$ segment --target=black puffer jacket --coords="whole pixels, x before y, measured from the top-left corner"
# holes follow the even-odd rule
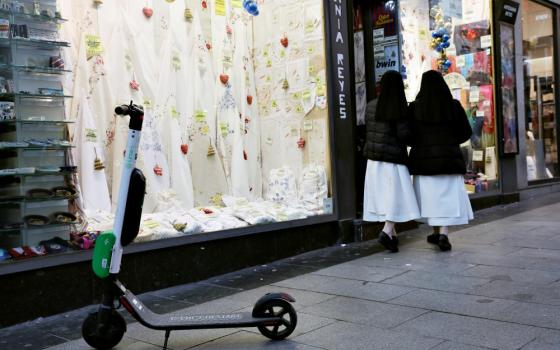
[[[412,130],[412,134],[409,143],[411,147],[409,158],[409,170],[411,175],[432,175],[455,174],[466,174],[466,165],[460,148],[460,144],[466,141],[471,137],[472,131],[465,112],[458,100],[453,100],[453,113],[452,118],[448,121],[438,123],[432,122],[425,122],[414,117],[415,113],[415,101],[409,105],[408,114],[411,120]]]
[[[406,142],[410,136],[410,129],[408,119],[389,121],[377,120],[375,116],[377,104],[377,99],[368,103],[366,110],[366,127],[367,133],[366,138],[366,142],[364,150],[364,156],[371,160],[407,165],[408,164]]]

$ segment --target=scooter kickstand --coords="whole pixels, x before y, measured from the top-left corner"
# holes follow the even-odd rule
[[[167,350],[168,341],[170,334],[171,331],[170,330],[166,330],[165,333],[165,339],[164,343],[163,350]]]

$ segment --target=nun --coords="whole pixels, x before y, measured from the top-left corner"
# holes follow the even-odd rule
[[[421,221],[425,222],[434,228],[433,233],[426,238],[428,242],[439,246],[441,251],[449,251],[452,247],[448,238],[448,226],[463,225],[473,219],[473,213],[467,192],[464,185],[464,175],[466,171],[466,165],[459,145],[471,137],[472,131],[465,112],[459,101],[454,99],[441,73],[433,70],[423,73],[420,90],[415,100],[408,106],[408,114],[412,124],[412,133],[409,143],[411,147],[408,164],[410,172],[414,177],[413,184],[420,211]]]
[[[363,221],[384,222],[384,226],[379,235],[378,241],[388,250],[392,252],[398,252],[398,240],[394,223],[405,222],[419,218],[420,214],[411,179],[407,166],[408,160],[406,141],[411,137],[404,86],[400,73],[393,71],[388,71],[382,77],[380,85],[381,90],[378,98],[369,102],[366,108],[366,128],[367,132],[364,150],[364,156],[368,159],[365,177],[364,190],[364,200]]]

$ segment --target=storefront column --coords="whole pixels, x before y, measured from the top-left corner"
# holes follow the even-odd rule
[[[338,216],[339,240],[343,242],[352,241],[354,233],[353,222],[356,216],[355,169],[354,147],[355,139],[355,122],[351,90],[354,85],[351,64],[352,58],[350,48],[351,42],[348,29],[349,17],[352,13],[351,6],[347,1],[339,0],[327,0],[325,5],[326,13],[326,41],[328,76],[330,91],[329,95],[331,116],[332,161],[333,167],[333,192],[335,200],[334,206]]]

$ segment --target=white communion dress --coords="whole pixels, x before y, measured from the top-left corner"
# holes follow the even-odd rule
[[[405,165],[372,160],[368,160],[364,186],[363,215],[363,220],[375,222],[380,221],[405,222],[419,218],[420,214],[411,178],[408,169]]]
[[[420,221],[424,222],[432,226],[444,226],[463,225],[468,223],[474,216],[468,195],[465,189],[463,175],[455,175],[417,176],[414,176],[414,188],[418,201],[421,217]]]

